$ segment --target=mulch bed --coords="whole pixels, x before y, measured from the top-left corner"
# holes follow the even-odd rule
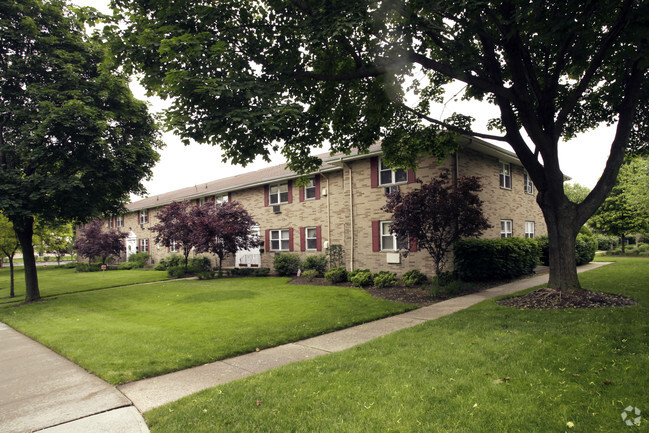
[[[521,309],[579,309],[628,306],[637,304],[634,300],[624,296],[587,290],[571,291],[561,291],[550,288],[543,288],[531,292],[522,296],[503,299],[496,302],[501,305],[513,307]]]

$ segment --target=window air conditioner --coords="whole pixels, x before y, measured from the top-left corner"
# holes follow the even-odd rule
[[[281,205],[273,205],[273,212],[277,214],[281,213],[280,206]]]

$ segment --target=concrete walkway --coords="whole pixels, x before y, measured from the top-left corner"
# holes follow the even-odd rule
[[[545,274],[520,280],[480,292],[451,299],[399,315],[367,323],[350,328],[296,342],[164,375],[122,385],[117,388],[127,396],[140,411],[144,412],[202,390],[259,373],[273,368],[343,350],[402,329],[408,328],[467,308],[486,299],[514,293],[529,288],[547,283],[549,275]],[[579,267],[577,272],[584,272],[609,263],[597,262]]]
[[[126,384],[116,388],[47,348],[0,322],[0,431],[4,433],[17,433],[37,431],[52,433],[94,432],[99,433],[141,433],[149,432],[141,413],[199,391],[291,363],[343,350],[384,335],[453,313],[487,299],[512,293],[546,283],[548,275],[540,275],[475,293],[441,302],[402,314],[331,333],[165,375]],[[577,269],[581,272],[599,267],[607,263],[591,263]]]

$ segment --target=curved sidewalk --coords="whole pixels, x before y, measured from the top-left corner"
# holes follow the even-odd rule
[[[394,316],[300,341],[283,345],[188,369],[119,386],[119,390],[126,395],[142,413],[199,391],[259,373],[280,366],[344,350],[367,341],[444,316],[469,307],[486,299],[515,293],[522,290],[547,283],[548,275],[544,274],[495,287],[479,292],[451,299]],[[577,269],[580,273],[608,264],[603,262],[585,264]]]

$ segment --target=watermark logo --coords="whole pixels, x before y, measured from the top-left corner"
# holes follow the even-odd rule
[[[621,414],[622,421],[628,426],[639,426],[641,422],[641,412],[639,408],[631,406],[627,406]]]

